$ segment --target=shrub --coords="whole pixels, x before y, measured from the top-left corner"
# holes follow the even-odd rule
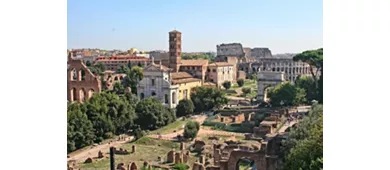
[[[238,81],[237,79],[237,83],[239,87],[242,87],[244,84],[244,80],[243,79],[239,79]]]

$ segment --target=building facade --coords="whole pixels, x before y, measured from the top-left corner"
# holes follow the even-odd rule
[[[70,52],[68,52],[68,56],[67,83],[67,101],[72,102],[76,101],[81,103],[88,99],[92,96],[93,93],[100,92],[101,92],[102,87],[101,86],[100,76],[95,76],[80,59],[73,59],[72,55],[74,54]]]
[[[222,87],[222,84],[226,81],[232,82],[232,83],[236,81],[235,79],[236,74],[234,72],[234,65],[226,62],[216,62],[208,65],[207,74],[207,80],[212,82],[216,84],[218,88],[219,87]]]
[[[143,67],[151,63],[151,59],[143,57],[129,56],[114,56],[110,57],[98,57],[95,62],[94,64],[102,63],[108,71],[109,70],[115,71],[117,70],[122,66],[138,66]]]
[[[153,62],[144,68],[144,77],[139,83],[137,90],[137,94],[140,99],[142,99],[150,97],[154,97],[158,99],[164,106],[171,108],[175,108],[179,100],[178,95],[179,89],[179,85],[174,85],[172,82],[171,71],[172,70],[160,64],[156,64]]]
[[[178,85],[179,86],[178,97],[179,101],[185,99],[190,99],[191,92],[193,88],[197,87],[202,86],[202,82],[201,79],[195,78],[186,72],[173,72],[175,73],[171,73],[172,80],[172,84],[174,85]]]

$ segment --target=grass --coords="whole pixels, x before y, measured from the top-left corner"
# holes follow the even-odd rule
[[[251,93],[246,96],[242,95],[244,94],[238,94],[228,93],[226,94],[230,96],[243,97],[252,97],[252,98],[257,96],[257,82],[254,80],[252,80],[248,79],[244,81],[244,85],[241,87],[239,87],[237,83],[234,83],[229,90],[235,90],[245,88],[250,88],[252,89]]]
[[[142,167],[144,161],[151,163],[158,161],[158,156],[161,156],[165,161],[168,152],[173,149],[178,150],[179,148],[179,143],[171,141],[156,139],[151,138],[147,137],[143,137],[138,140],[133,142],[122,145],[121,148],[131,151],[132,144],[136,146],[136,153],[131,153],[127,155],[115,155],[115,164],[121,163],[125,163],[126,167],[129,162],[134,162],[137,164],[138,168]],[[82,164],[81,168],[103,168],[108,169],[110,164],[109,158],[104,158],[89,164]]]
[[[179,120],[172,123],[159,129],[155,130],[150,132],[149,134],[159,134],[157,133],[164,134],[171,133],[175,130],[179,130],[188,120],[187,119],[185,120]]]

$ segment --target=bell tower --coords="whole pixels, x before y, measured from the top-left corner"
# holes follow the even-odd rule
[[[176,30],[172,30],[174,31],[169,32],[169,66],[174,72],[178,72],[180,67],[181,61],[181,51],[182,53],[181,46],[181,35],[182,33]]]

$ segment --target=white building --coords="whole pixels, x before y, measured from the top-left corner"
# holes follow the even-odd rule
[[[178,93],[179,85],[172,85],[171,77],[170,75],[171,69],[168,68],[160,64],[155,64],[152,60],[152,63],[144,68],[143,73],[144,71],[144,77],[139,83],[137,90],[137,94],[140,99],[151,97],[155,97],[163,103],[167,107],[171,108],[175,108],[178,103]]]
[[[238,43],[231,43],[227,44],[223,44],[217,45],[217,56],[245,56],[245,55],[242,44]]]

